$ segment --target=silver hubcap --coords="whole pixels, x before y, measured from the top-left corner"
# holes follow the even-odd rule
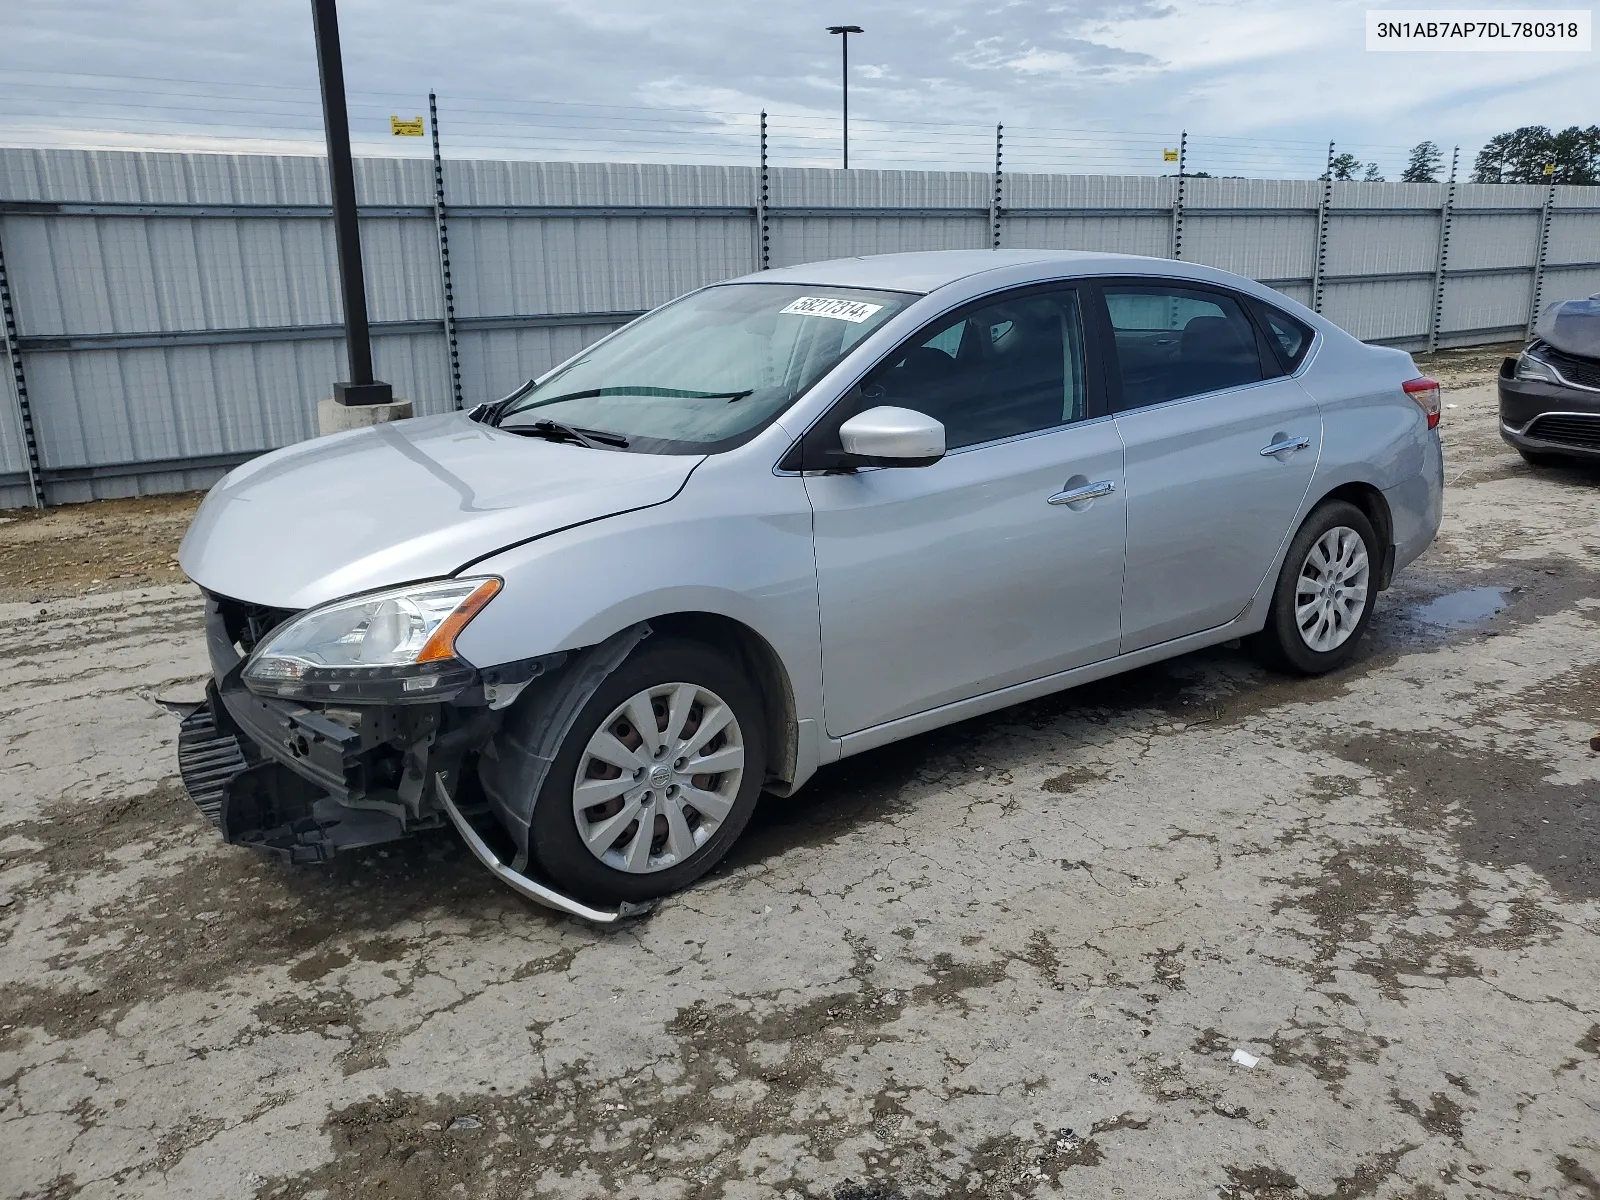
[[[1340,526],[1326,531],[1312,546],[1301,567],[1296,587],[1295,606],[1296,625],[1305,644],[1314,651],[1328,652],[1344,644],[1353,634],[1367,604],[1369,581],[1369,560],[1364,541],[1354,528]]]
[[[688,683],[662,683],[640,692],[615,709],[591,737],[580,760],[573,788],[573,812],[580,838],[597,859],[616,870],[640,874],[659,871],[684,862],[712,837],[731,811],[743,777],[745,751],[739,724],[728,705],[708,688]]]

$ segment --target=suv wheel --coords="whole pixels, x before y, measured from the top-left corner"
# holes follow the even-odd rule
[[[1362,511],[1344,500],[1323,503],[1309,515],[1293,539],[1281,569],[1265,628],[1253,639],[1256,650],[1270,666],[1312,676],[1334,670],[1349,661],[1369,621],[1376,598],[1376,571],[1381,552],[1371,523]]]
[[[650,639],[601,684],[579,715],[549,771],[534,808],[530,833],[531,849],[546,873],[575,895],[592,903],[647,900],[681,889],[707,872],[722,858],[749,820],[766,774],[761,700],[740,670],[724,656],[695,641]]]

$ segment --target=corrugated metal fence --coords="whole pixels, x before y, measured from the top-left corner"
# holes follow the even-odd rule
[[[1600,291],[1600,188],[1005,174],[999,188],[987,173],[795,169],[740,167],[447,161],[444,172],[465,402],[497,397],[629,318],[691,288],[755,269],[765,252],[771,266],[853,254],[993,245],[1012,247],[1096,249],[1186,258],[1249,275],[1317,308],[1361,338],[1412,348],[1470,345],[1521,337],[1536,305]],[[30,413],[41,480],[51,503],[206,486],[228,465],[315,433],[314,406],[344,369],[324,162],[308,157],[0,149],[0,235],[28,404],[21,404],[13,371],[0,372],[0,508],[32,503],[23,411]],[[356,162],[377,372],[426,414],[452,407],[430,162],[369,159]]]

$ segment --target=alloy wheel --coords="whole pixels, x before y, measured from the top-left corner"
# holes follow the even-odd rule
[[[1331,652],[1345,643],[1358,627],[1367,603],[1370,577],[1370,564],[1365,542],[1356,530],[1347,526],[1337,526],[1324,532],[1310,548],[1301,566],[1295,591],[1295,624],[1304,643],[1315,652]]]
[[[635,874],[656,872],[685,862],[714,835],[733,809],[744,773],[745,746],[738,720],[723,698],[699,684],[661,683],[637,693],[610,713],[590,739],[579,761],[572,791],[573,814],[580,838],[593,856],[611,868]]]

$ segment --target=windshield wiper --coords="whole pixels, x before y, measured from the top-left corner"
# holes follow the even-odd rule
[[[505,431],[527,436],[538,437],[553,441],[570,443],[596,449],[607,447],[626,448],[630,441],[620,434],[579,428],[548,419],[542,419],[526,425],[513,425],[501,426]]]
[[[469,418],[490,426],[497,426],[500,417],[512,403],[523,396],[535,386],[535,379],[530,379],[511,393],[495,401],[487,402],[476,407],[468,413]]]
[[[540,399],[535,407],[566,401],[617,395],[626,395],[692,399],[726,399],[731,403],[751,395],[755,389],[745,389],[740,391],[712,392],[678,389],[642,385],[638,386],[610,386],[588,389]]]

